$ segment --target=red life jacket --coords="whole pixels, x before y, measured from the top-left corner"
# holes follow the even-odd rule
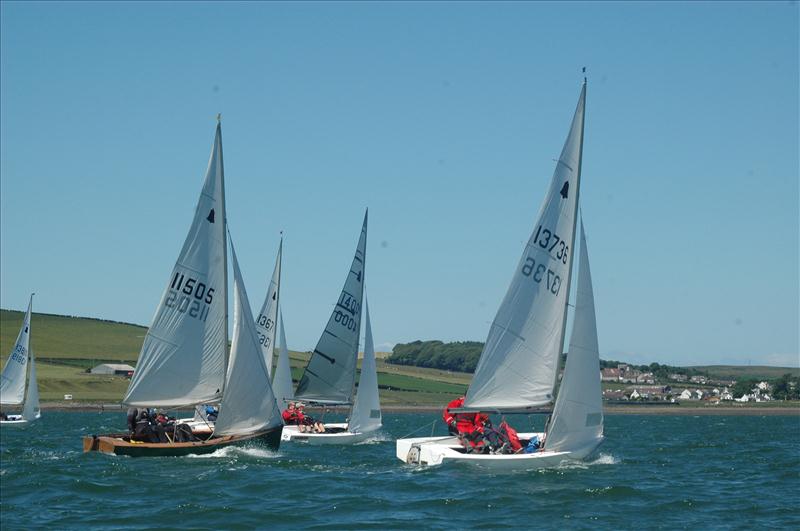
[[[282,412],[282,416],[284,423],[288,425],[292,425],[297,424],[297,414],[296,410],[291,410],[287,409]]]
[[[515,452],[519,451],[522,447],[516,430],[511,427],[504,421],[500,425],[500,429],[505,432],[509,442],[511,449]]]
[[[465,397],[461,397],[451,401],[446,407],[443,411],[443,414],[442,414],[444,422],[449,426],[454,419],[455,421],[455,414],[450,413],[450,409],[454,409],[459,408],[463,405]]]

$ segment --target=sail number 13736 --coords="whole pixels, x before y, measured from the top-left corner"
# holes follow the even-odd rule
[[[560,276],[550,269],[544,264],[536,264],[535,260],[531,257],[527,257],[522,267],[522,274],[528,277],[532,277],[535,282],[540,283],[544,281],[548,291],[557,296],[559,293],[562,282]]]

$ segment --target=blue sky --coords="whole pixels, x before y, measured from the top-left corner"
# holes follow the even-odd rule
[[[37,311],[149,324],[191,220],[211,147],[217,112],[222,112],[229,222],[253,307],[260,307],[272,269],[281,229],[285,231],[282,303],[290,348],[306,350],[314,346],[340,290],[357,241],[364,209],[370,208],[366,277],[376,346],[421,339],[483,340],[530,231],[565,137],[580,88],[580,67],[587,66],[589,79],[581,199],[592,263],[602,357],[641,362],[798,364],[798,219],[798,6],[797,2],[335,3],[23,3],[3,1],[0,16],[0,307],[21,309],[35,290]]]

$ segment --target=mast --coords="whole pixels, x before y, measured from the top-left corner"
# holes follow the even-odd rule
[[[574,258],[575,250],[575,240],[577,225],[577,218],[579,210],[580,190],[584,137],[584,131],[586,104],[586,95],[587,81],[585,76],[584,78],[580,99],[583,101],[583,111],[581,115],[579,148],[578,155],[577,175],[575,187],[575,204],[576,206],[573,217],[573,223],[571,239],[574,248],[570,251]],[[567,288],[560,337],[556,369],[554,379],[553,390],[558,383],[558,379],[565,340],[566,332],[567,316],[571,291],[571,281],[575,267],[575,259],[570,261],[570,270],[567,276]]]
[[[273,352],[276,346],[278,335],[278,320],[280,309],[279,303],[280,299],[281,274],[282,264],[282,255],[283,231],[280,231],[281,236],[279,244],[278,259],[278,273],[276,293],[276,311],[275,313],[276,317],[274,325],[274,332],[271,348]],[[272,372],[272,367],[271,365],[267,368],[270,373]],[[269,359],[273,359],[271,355]],[[274,381],[274,374],[273,379]]]
[[[228,279],[227,256],[228,237],[227,214],[225,198],[224,171],[224,163],[222,145],[221,120],[221,113],[217,113],[217,132],[219,139],[219,149],[221,192],[221,203],[223,207],[223,268],[223,275],[224,295],[223,299],[224,307],[224,348],[225,350],[223,379],[221,393],[224,394],[225,384],[226,386],[229,361],[230,356],[228,331],[229,321],[228,298]]]

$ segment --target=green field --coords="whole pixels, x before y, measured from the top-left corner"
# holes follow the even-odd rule
[[[105,362],[127,363],[135,365],[146,331],[146,327],[87,318],[59,316],[34,313],[31,326],[31,345],[36,358],[40,393],[43,401],[63,401],[64,394],[71,394],[75,402],[117,402],[121,400],[129,384],[125,377],[90,375],[86,370]],[[380,359],[385,353],[379,353],[377,362],[381,400],[384,405],[444,405],[455,396],[464,393],[471,378],[470,374],[454,373],[433,369],[389,365]],[[0,355],[4,366],[22,322],[23,312],[0,310]],[[309,358],[309,353],[290,351],[290,360],[294,382],[298,381]]]
[[[73,401],[94,402],[120,402],[127,388],[128,380],[123,377],[104,376],[88,374],[85,370],[105,362],[128,363],[134,365],[147,329],[141,326],[87,318],[36,314],[31,318],[32,348],[36,357],[40,392],[43,401],[63,401],[64,394],[73,394]],[[384,359],[388,353],[377,353],[378,382],[382,404],[386,406],[442,406],[455,397],[464,394],[471,380],[471,374],[410,366],[387,364]],[[712,377],[740,379],[747,378],[774,379],[788,372],[799,375],[800,369],[756,366],[707,366],[697,368],[708,372]],[[11,350],[23,318],[23,312],[0,310],[0,354],[3,366]],[[310,353],[290,351],[293,380],[297,382],[309,358]],[[603,387],[623,387],[623,384],[609,384]]]

